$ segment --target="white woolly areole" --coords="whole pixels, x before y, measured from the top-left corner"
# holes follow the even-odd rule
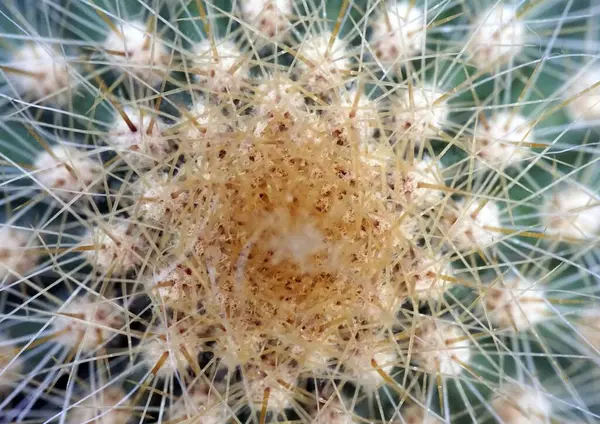
[[[22,381],[21,373],[23,372],[24,364],[23,360],[21,356],[17,356],[15,351],[16,347],[8,343],[8,337],[0,333],[0,395],[10,392],[13,387]]]
[[[106,344],[109,340],[117,335],[117,331],[124,325],[124,313],[118,306],[108,301],[86,297],[76,297],[58,312],[53,324],[55,331],[62,333],[56,340],[68,348],[80,348],[84,351],[92,351]]]
[[[110,31],[103,45],[112,62],[116,64],[118,69],[124,69],[132,75],[150,85],[156,86],[162,83],[170,57],[168,49],[162,41],[147,31],[145,23],[140,21],[120,22],[115,24],[119,32]]]
[[[500,212],[498,206],[492,201],[486,201],[482,208],[478,201],[469,201],[463,200],[456,203],[457,210],[453,211],[449,211],[444,214],[444,224],[449,226],[448,233],[457,250],[471,250],[474,248],[485,248],[491,246],[499,238],[498,233],[489,228],[500,228]]]
[[[391,108],[391,126],[395,132],[396,139],[410,141],[416,145],[421,145],[425,139],[437,137],[437,133],[445,124],[449,113],[449,109],[445,100],[437,104],[433,103],[445,93],[429,85],[422,85],[422,86],[408,88],[404,90],[395,98]]]
[[[155,371],[155,375],[160,378],[167,377],[178,372],[182,373],[188,368],[197,366],[196,360],[201,349],[201,340],[203,327],[200,326],[192,327],[191,320],[186,320],[171,325],[167,328],[156,325],[151,330],[153,337],[145,340],[141,346],[141,355],[147,366]]]
[[[365,310],[363,313],[364,317],[370,322],[377,322],[383,325],[386,324],[393,325],[397,315],[402,305],[406,300],[406,289],[404,285],[403,276],[392,281],[384,281],[375,288],[368,295],[368,300],[365,301]]]
[[[69,74],[69,65],[65,60],[62,53],[51,48],[37,44],[27,43],[20,47],[13,56],[8,66],[24,72],[5,72],[6,77],[20,95],[27,101],[35,101],[43,99],[47,102],[60,106],[66,105],[70,99],[69,87],[74,81]]]
[[[569,186],[555,192],[545,201],[540,212],[542,224],[546,233],[548,234],[571,239],[590,239],[596,237],[600,229],[600,201],[597,195],[588,190],[574,186]]]
[[[142,235],[132,233],[132,230],[128,223],[118,223],[113,225],[98,227],[93,227],[82,241],[83,246],[93,246],[95,248],[83,251],[84,257],[100,272],[109,272],[113,275],[122,275],[139,266],[143,261],[146,244]]]
[[[438,254],[433,256],[425,252],[417,252],[414,256],[406,255],[401,264],[401,274],[406,280],[409,285],[409,295],[417,299],[424,300],[428,299],[433,300],[438,300],[442,298],[449,285],[448,281],[443,279],[442,276],[449,277],[453,276],[453,271],[448,259]]]
[[[39,255],[33,248],[32,234],[27,231],[17,230],[5,227],[0,230],[0,286],[6,283],[10,283],[24,276],[36,265]]]
[[[187,391],[175,402],[169,407],[168,418],[176,423],[182,422],[187,422],[199,424],[221,424],[227,421],[230,417],[228,413],[227,407],[223,401],[220,401],[216,394],[217,390],[215,387],[202,382],[203,383],[196,383],[191,389]]]
[[[542,321],[548,316],[548,307],[545,301],[544,293],[530,281],[520,277],[514,276],[501,283],[498,283],[487,289],[483,297],[486,315],[493,324],[502,328],[511,329],[515,331],[525,331]]]
[[[274,364],[270,366],[264,363],[257,366],[249,363],[244,369],[244,378],[248,385],[248,391],[244,393],[251,407],[256,409],[260,409],[263,403],[265,390],[269,388],[269,394],[267,408],[268,410],[278,412],[291,407],[294,396],[294,389],[297,385],[298,376],[297,371],[291,364]]]
[[[442,191],[426,187],[420,187],[419,184],[442,185],[443,181],[439,171],[440,164],[429,157],[425,157],[420,160],[415,160],[413,164],[404,172],[396,172],[388,174],[388,185],[393,188],[391,195],[393,200],[407,210],[414,210],[422,211],[438,204],[442,198]]]
[[[430,317],[424,317],[421,326],[418,328],[414,338],[412,356],[417,364],[427,372],[434,373],[439,373],[451,376],[458,376],[462,371],[462,364],[468,363],[471,357],[470,342],[466,332],[458,325],[440,321]]]
[[[525,43],[526,29],[524,22],[517,18],[515,9],[510,5],[502,3],[485,10],[480,13],[472,24],[473,29],[470,33],[467,47],[468,57],[478,68],[484,68],[493,65],[502,65],[507,63],[523,49]]]
[[[293,12],[293,0],[246,0],[238,2],[242,18],[268,38],[288,36],[288,29],[290,26],[290,18]]]
[[[296,64],[300,80],[308,91],[317,94],[322,93],[326,91],[343,87],[344,83],[344,76],[343,71],[350,69],[350,60],[348,57],[346,40],[336,37],[330,49],[329,44],[332,36],[332,32],[326,31],[314,36],[306,38],[298,48],[298,56]]]
[[[389,376],[398,360],[398,356],[393,343],[389,340],[378,335],[362,337],[353,341],[351,346],[345,350],[344,357],[342,358],[346,372],[352,376],[354,381],[366,390],[373,391],[385,383],[384,376],[381,375],[380,370]],[[376,369],[372,361],[376,361],[377,367]]]
[[[106,142],[112,147],[122,156],[125,161],[133,167],[139,169],[149,168],[155,165],[156,162],[164,160],[172,150],[171,141],[168,137],[162,136],[162,133],[164,125],[159,118],[154,118],[146,111],[127,107],[122,110],[129,118],[135,127],[135,131],[132,130],[122,117],[118,113],[115,117],[115,120],[107,136]]]
[[[293,82],[286,79],[264,82],[258,85],[255,90],[255,100],[257,104],[255,108],[256,122],[254,132],[256,136],[260,136],[271,128],[279,127],[287,129],[291,126],[291,130],[292,134],[289,134],[293,140],[299,127],[292,124],[299,119],[308,119],[304,97]]]
[[[339,104],[334,104],[330,110],[324,110],[329,120],[326,125],[323,125],[323,131],[330,131],[338,138],[338,144],[344,144],[358,145],[367,150],[366,144],[373,142],[373,131],[378,125],[378,111],[377,104],[369,98],[366,93],[362,93],[357,97],[358,91],[355,89],[342,92]]]
[[[153,278],[152,283],[149,289],[160,297],[161,303],[176,310],[192,313],[197,313],[199,303],[203,299],[199,299],[197,289],[199,276],[194,274],[193,270],[185,265],[180,264],[168,267],[161,271]]]
[[[518,163],[527,157],[529,150],[523,143],[528,144],[534,142],[533,132],[529,126],[526,118],[519,114],[515,114],[508,112],[501,112],[487,118],[487,123],[479,121],[474,133],[472,148],[474,154],[476,158],[481,160],[484,164],[495,169],[501,170],[507,167]],[[476,161],[476,167],[480,166]]]
[[[194,57],[193,64],[197,81],[202,85],[202,89],[208,92],[224,92],[228,91],[239,92],[243,82],[248,76],[249,69],[246,61],[240,62],[240,58],[244,57],[235,42],[228,40],[215,40],[216,57],[210,40],[203,40],[193,48]],[[229,72],[235,69],[235,72]]]
[[[426,22],[424,20],[423,11],[419,8],[408,2],[400,2],[395,4],[391,3],[385,12],[377,15],[372,24],[373,30],[371,41],[377,59],[385,65],[400,65],[405,61],[417,55],[422,49],[425,33]]]
[[[329,369],[331,359],[338,353],[337,346],[334,338],[329,336],[319,340],[308,342],[304,339],[302,344],[293,345],[290,351],[294,358],[300,365],[303,370],[308,370],[314,373],[327,372]]]
[[[178,217],[187,206],[189,197],[187,193],[178,191],[179,186],[172,176],[167,173],[161,173],[154,175],[145,175],[133,184],[132,190],[138,198],[137,214],[136,216],[151,224],[159,226],[165,226],[168,221],[168,216]]]
[[[187,114],[183,114],[177,126],[179,130],[178,137],[182,152],[186,153],[196,159],[197,164],[202,163],[202,156],[200,155],[206,148],[206,139],[213,139],[220,134],[226,133],[232,129],[231,122],[231,118],[225,115],[222,108],[216,107],[211,107],[202,101],[197,101],[192,105]]]
[[[80,424],[84,423],[101,424],[126,424],[132,417],[132,406],[129,399],[124,401],[126,394],[122,389],[115,387],[110,387],[98,392],[97,392],[82,402],[70,409],[67,420],[67,424]]]
[[[194,150],[193,146],[197,145],[197,140],[203,137],[216,127],[210,117],[210,112],[215,108],[210,108],[203,101],[198,101],[192,105],[188,112],[189,116],[183,115],[179,123],[180,131],[179,135],[183,139],[184,143],[192,145],[192,150]],[[213,125],[209,125],[210,122]]]
[[[328,402],[313,413],[313,424],[355,424],[362,422],[359,417],[353,414],[351,409],[344,406],[339,400],[336,399]]]
[[[296,87],[292,81],[285,80],[275,81],[270,81],[258,85],[255,90],[257,94],[256,99],[258,105],[256,114],[259,117],[275,118],[277,114],[282,116],[288,113],[291,117],[296,118],[302,113],[306,112],[304,97]]]
[[[214,346],[215,355],[219,357],[222,365],[230,369],[240,366],[259,356],[265,341],[263,335],[257,332],[248,332],[244,334],[234,336],[221,329],[217,329],[215,337],[220,342]],[[223,296],[217,295],[217,301],[221,300]],[[249,369],[255,370],[256,366],[252,365]]]
[[[397,155],[391,146],[381,143],[374,142],[372,143],[364,143],[359,146],[360,150],[360,160],[366,164],[377,169],[378,168],[389,168],[393,167],[397,160]],[[395,178],[401,176],[401,174],[389,172],[388,175],[388,185],[393,184]]]
[[[169,177],[168,173],[162,173],[158,175],[146,176],[142,179],[138,180],[134,183],[133,190],[138,197],[139,206],[137,208],[138,216],[144,220],[156,224],[160,224],[165,217],[167,211],[174,202],[170,197],[170,191],[167,186]]]
[[[595,63],[590,66],[587,66],[579,72],[569,82],[568,88],[565,92],[565,100],[569,100],[567,110],[574,119],[579,119],[589,121],[600,120],[600,86],[592,87],[600,82],[600,64]]]
[[[62,200],[68,202],[83,194],[97,194],[103,182],[103,177],[104,170],[102,164],[98,161],[89,157],[87,153],[70,146],[56,145],[49,151],[41,151],[33,164],[37,171],[35,175],[42,185]]]
[[[492,401],[491,406],[504,424],[545,424],[552,421],[550,416],[552,408],[552,404],[538,389],[531,387],[526,387],[516,384],[510,384],[503,387],[502,394]]]

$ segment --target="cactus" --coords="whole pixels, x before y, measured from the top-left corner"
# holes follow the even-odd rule
[[[5,0],[0,6],[2,221],[0,232],[0,421],[9,423],[112,424],[139,423],[494,423],[590,423],[600,421],[596,392],[600,355],[597,296],[600,218],[596,137],[600,111],[597,33],[599,10],[592,0],[411,0],[385,1],[207,0]]]

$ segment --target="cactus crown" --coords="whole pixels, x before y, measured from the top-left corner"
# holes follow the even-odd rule
[[[281,0],[217,1],[151,0],[134,3],[69,1],[23,2],[12,0],[0,6],[0,25],[7,40],[0,56],[2,190],[4,211],[0,234],[0,417],[9,423],[361,423],[501,422],[506,423],[595,422],[598,413],[593,388],[598,370],[597,245],[600,224],[596,175],[597,67],[596,24],[598,12],[591,2],[557,0],[523,3],[508,1],[357,1],[325,2]]]

